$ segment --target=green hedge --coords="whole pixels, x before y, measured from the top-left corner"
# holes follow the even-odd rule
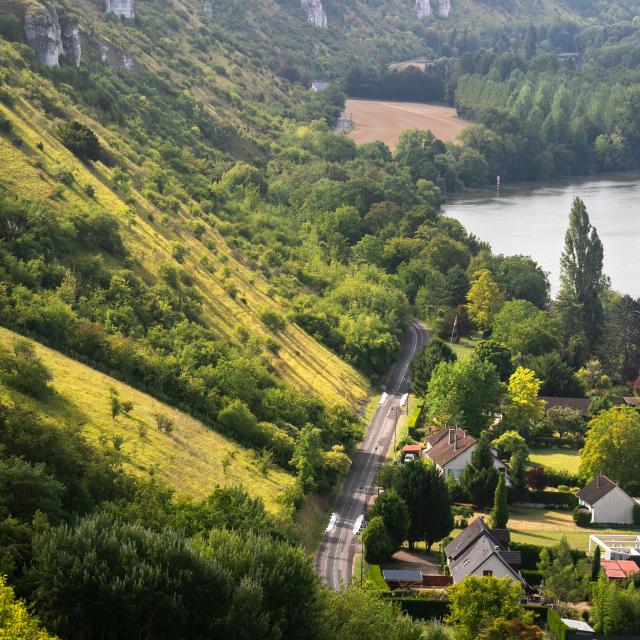
[[[398,603],[402,610],[415,619],[429,620],[445,618],[450,612],[449,600],[438,600],[410,597],[392,598],[388,600]],[[525,609],[533,613],[536,624],[544,624],[547,620],[548,609],[544,606],[534,605],[526,605]]]
[[[368,581],[374,585],[378,589],[382,591],[389,591],[389,587],[384,579],[380,565],[373,564],[368,567],[367,577]]]
[[[442,619],[449,614],[450,608],[448,600],[433,600],[418,598],[404,597],[406,598],[389,598],[394,602],[398,603],[402,610],[415,619],[429,620],[436,619]]]
[[[570,509],[574,509],[578,504],[578,499],[575,494],[568,492],[561,492],[541,491],[529,491],[527,501],[533,503],[540,503],[546,505],[557,505],[563,508]]]
[[[547,622],[549,633],[552,639],[553,640],[567,640],[567,633],[569,629],[562,621],[559,614],[554,609],[549,609],[547,615]]]
[[[540,559],[540,553],[544,547],[542,546],[524,543],[510,542],[510,548],[515,551],[520,551],[521,555],[521,570],[537,570],[537,564]],[[579,559],[587,557],[585,552],[581,550],[571,549],[571,554],[575,563]],[[552,553],[552,549],[548,548],[547,549]]]
[[[531,586],[538,586],[542,583],[543,576],[542,572],[536,569],[522,569],[521,573],[523,577],[527,582]]]

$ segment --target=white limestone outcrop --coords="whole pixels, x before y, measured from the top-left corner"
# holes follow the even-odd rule
[[[306,10],[308,22],[319,28],[327,28],[328,25],[326,12],[321,0],[301,0],[301,7]]]
[[[40,63],[50,67],[58,66],[60,57],[64,52],[61,29],[57,12],[55,7],[34,3],[29,5],[24,18],[24,31],[27,43],[34,49]]]
[[[106,11],[114,14],[119,17],[131,20],[135,19],[134,4],[134,0],[106,0]]]

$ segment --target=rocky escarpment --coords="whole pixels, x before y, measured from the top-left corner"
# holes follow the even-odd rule
[[[64,52],[61,29],[57,12],[55,7],[32,3],[28,7],[24,19],[24,30],[26,41],[35,51],[40,62],[48,67],[58,66],[59,58]]]
[[[415,12],[419,18],[431,17],[432,16],[448,17],[451,9],[451,0],[415,0]]]
[[[106,0],[106,11],[114,14],[119,17],[131,20],[135,19],[134,4],[134,0]]]
[[[69,23],[62,30],[62,37],[64,52],[67,58],[74,66],[79,67],[81,59],[82,51],[80,32],[79,24]]]
[[[301,0],[301,6],[306,12],[308,21],[316,27],[327,28],[327,15],[321,0]]]
[[[124,69],[128,71],[133,71],[136,65],[132,57],[121,49],[120,48],[105,40],[101,40],[99,43],[99,52],[100,60],[106,65],[115,70],[120,69]]]

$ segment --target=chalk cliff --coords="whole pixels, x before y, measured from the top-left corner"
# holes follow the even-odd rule
[[[309,22],[317,27],[323,28],[327,28],[328,25],[326,12],[321,0],[301,0],[301,7],[306,10],[308,23]]]
[[[33,3],[28,6],[24,19],[24,30],[26,41],[35,51],[40,62],[49,67],[58,66],[60,57],[64,52],[61,29],[56,8],[38,3]]]
[[[106,11],[114,14],[122,18],[133,20],[135,16],[134,7],[134,0],[106,0]]]

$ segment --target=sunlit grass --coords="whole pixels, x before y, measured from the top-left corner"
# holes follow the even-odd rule
[[[560,471],[565,471],[578,474],[580,461],[578,451],[570,449],[533,449],[530,453],[530,458],[531,462],[552,469]]]
[[[126,469],[140,476],[155,475],[181,494],[200,497],[211,491],[216,484],[225,485],[243,484],[252,495],[263,497],[270,509],[276,508],[275,500],[294,480],[292,475],[275,466],[265,476],[258,471],[253,453],[202,424],[197,420],[125,384],[34,342],[38,355],[53,374],[53,387],[56,393],[44,402],[36,402],[23,395],[20,401],[49,418],[52,424],[81,425],[86,439],[97,446],[113,446],[114,438],[122,439],[121,451],[124,457]],[[120,415],[114,420],[111,414],[110,389],[115,389],[122,401],[130,400],[134,406],[130,417]],[[170,436],[158,430],[154,416],[156,412],[171,417],[176,424]],[[0,344],[9,345],[17,335],[0,327]],[[0,387],[2,397],[6,402],[9,395],[8,389]]]

